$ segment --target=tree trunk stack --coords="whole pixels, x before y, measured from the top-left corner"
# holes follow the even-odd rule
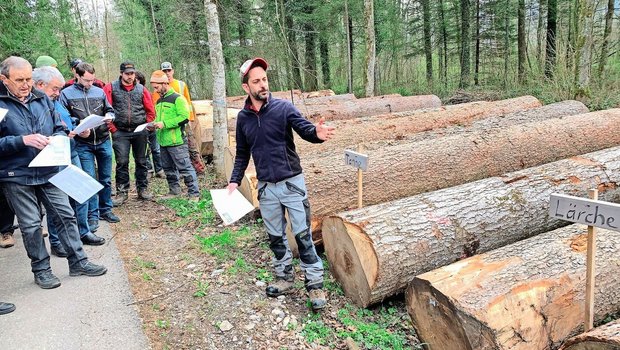
[[[574,337],[566,341],[560,349],[561,350],[620,350],[620,320],[616,320],[593,329],[592,330]]]
[[[193,104],[196,115],[193,132],[195,136],[197,144],[200,148],[201,154],[204,156],[213,154],[213,108],[211,100],[198,100],[193,102]],[[236,119],[239,109],[231,108],[227,108],[227,118],[229,122]]]
[[[363,177],[364,194],[363,198],[365,205],[372,205],[473,181],[565,158],[614,146],[620,144],[620,108],[601,111],[490,130],[469,135],[444,137],[438,139],[385,147],[367,152],[369,159],[369,166]],[[357,180],[355,169],[344,164],[343,155],[326,155],[328,156],[302,158],[302,164],[305,171],[309,195],[313,211],[318,216],[329,214],[357,207]]]
[[[343,288],[346,295],[357,305],[365,307],[402,291],[415,276],[477,253],[489,251],[534,235],[560,227],[569,223],[550,218],[548,214],[549,194],[562,193],[585,197],[589,188],[599,188],[601,200],[620,202],[620,146],[532,168],[437,191],[422,194],[383,204],[363,208],[324,218],[322,229],[325,251],[330,264],[330,269]]]
[[[565,339],[582,331],[585,305],[587,226],[571,225],[524,240],[417,276],[407,288],[406,297],[407,308],[421,341],[428,344],[431,349],[524,350],[556,349]],[[597,235],[596,277],[594,314],[596,320],[600,320],[608,313],[620,311],[620,261],[617,254],[620,249],[620,233],[599,229]]]

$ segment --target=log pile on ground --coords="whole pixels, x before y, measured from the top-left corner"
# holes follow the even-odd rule
[[[560,349],[561,350],[620,350],[620,320],[616,320],[574,337],[566,341]]]
[[[556,349],[567,338],[583,330],[583,314],[585,307],[585,286],[587,226],[571,225],[473,257],[458,262],[417,276],[407,288],[406,297],[407,308],[420,339],[432,349],[518,350]],[[620,261],[617,254],[620,249],[620,235],[616,232],[598,229],[596,268],[597,273],[594,297],[596,301],[594,310],[595,320],[601,320],[606,314],[620,311]]]
[[[550,218],[548,214],[549,194],[556,192],[585,197],[589,188],[599,188],[601,200],[620,202],[620,146],[532,168],[441,190],[347,212],[325,218],[322,227],[324,246],[330,265],[330,270],[340,283],[346,295],[357,305],[365,307],[402,291],[415,276],[480,252],[485,252],[567,224],[566,222]]]
[[[309,92],[301,92],[301,90],[295,89],[296,90],[276,91],[272,91],[272,96],[276,98],[289,100],[296,104],[310,101],[314,99],[319,99],[327,97],[328,98],[319,103],[324,103],[324,101],[328,101],[330,97],[334,97],[335,100],[346,100],[355,99],[355,96],[351,94],[343,95],[337,95],[331,90],[321,90]],[[244,108],[244,103],[248,96],[247,95],[231,96],[227,97],[227,107],[240,109]],[[344,96],[342,97],[336,97],[338,96]]]
[[[210,155],[213,153],[213,109],[211,100],[198,100],[192,102],[196,116],[194,124],[193,132],[195,136],[197,144],[203,156]],[[228,108],[227,111],[227,117],[229,121],[236,118],[239,111],[238,109]]]
[[[462,136],[458,135],[431,140],[386,147],[368,152],[369,160],[368,170],[364,174],[364,204],[369,205],[376,204],[465,183],[549,162],[614,146],[620,144],[620,108],[601,111],[519,125]],[[313,213],[320,216],[357,207],[357,179],[353,168],[344,164],[342,155],[328,155],[319,157],[305,157],[302,161]]]

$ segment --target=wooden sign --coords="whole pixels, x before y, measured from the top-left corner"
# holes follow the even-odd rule
[[[612,203],[559,194],[551,194],[550,199],[549,215],[553,218],[611,230],[620,231],[620,205]]]
[[[367,169],[368,161],[368,157],[367,155],[356,152],[349,150],[345,150],[345,165],[353,166],[355,168],[363,170],[361,171],[366,171]]]

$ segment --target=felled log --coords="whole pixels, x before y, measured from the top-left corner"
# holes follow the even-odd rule
[[[620,350],[620,320],[616,320],[593,329],[589,332],[578,335],[568,340],[562,345],[561,350]]]
[[[330,270],[342,286],[345,293],[355,304],[364,307],[403,291],[414,276],[451,263],[459,259],[500,247],[528,237],[560,227],[568,223],[548,217],[549,194],[562,193],[585,197],[589,188],[599,188],[601,200],[620,202],[620,146],[548,164],[437,191],[425,193],[395,201],[367,207],[324,218],[322,228],[325,251],[330,264]]]
[[[294,101],[303,97],[301,90],[295,89],[294,90],[278,91],[271,91],[272,96],[277,98],[290,100],[292,99]],[[245,101],[249,95],[245,94],[245,95],[234,96],[230,96],[226,98],[228,108],[235,108],[240,109],[244,108]]]
[[[198,100],[193,102],[193,104],[196,115],[193,132],[202,155],[204,156],[213,154],[213,109],[211,100]],[[239,109],[231,108],[227,108],[227,116],[228,120],[236,119]]]
[[[582,331],[585,305],[586,248],[587,226],[571,225],[470,258],[417,276],[407,288],[406,297],[407,308],[421,341],[428,344],[431,349],[519,350],[538,350],[555,349],[568,337]],[[597,243],[595,301],[594,319],[599,320],[607,314],[620,311],[620,260],[617,255],[620,248],[620,235],[616,232],[599,229]]]
[[[457,135],[431,140],[386,147],[366,152],[369,157],[368,171],[363,174],[364,204],[369,205],[386,202],[420,193],[448,187],[577,155],[602,149],[620,144],[620,108],[601,111],[495,129],[463,136]],[[305,171],[308,190],[313,212],[319,216],[357,207],[357,178],[353,168],[344,164],[343,155],[335,155],[302,158],[302,165]]]
[[[296,143],[297,149],[299,154],[322,154],[335,151],[341,152],[345,149],[355,149],[359,143],[366,149],[382,148],[388,145],[393,145],[420,141],[484,129],[505,127],[511,125],[589,112],[586,106],[577,101],[566,101],[552,104],[542,107],[539,100],[531,96],[524,96],[518,98],[489,102],[476,102],[453,106],[445,106],[433,109],[426,109],[417,111],[367,117],[336,121],[329,123],[337,129],[335,136],[327,142],[320,144],[313,144],[301,142]]]

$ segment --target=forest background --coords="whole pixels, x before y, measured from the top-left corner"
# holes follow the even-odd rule
[[[270,90],[301,89],[305,91],[331,89],[338,93],[352,92],[359,96],[399,93],[403,95],[436,94],[446,101],[459,90],[481,93],[489,98],[500,98],[531,94],[546,102],[578,98],[594,110],[614,107],[620,105],[620,40],[619,29],[620,0],[387,0],[381,1],[361,0],[216,0],[225,67],[227,95],[242,95],[237,69],[244,60],[258,56],[266,58],[271,63]],[[0,57],[19,54],[32,62],[40,55],[50,55],[58,60],[61,71],[69,76],[68,60],[78,57],[94,63],[100,80],[109,81],[117,78],[119,62],[131,59],[147,76],[163,61],[172,61],[178,78],[188,82],[194,99],[212,99],[213,87],[205,6],[210,0],[5,0],[0,5]]]

